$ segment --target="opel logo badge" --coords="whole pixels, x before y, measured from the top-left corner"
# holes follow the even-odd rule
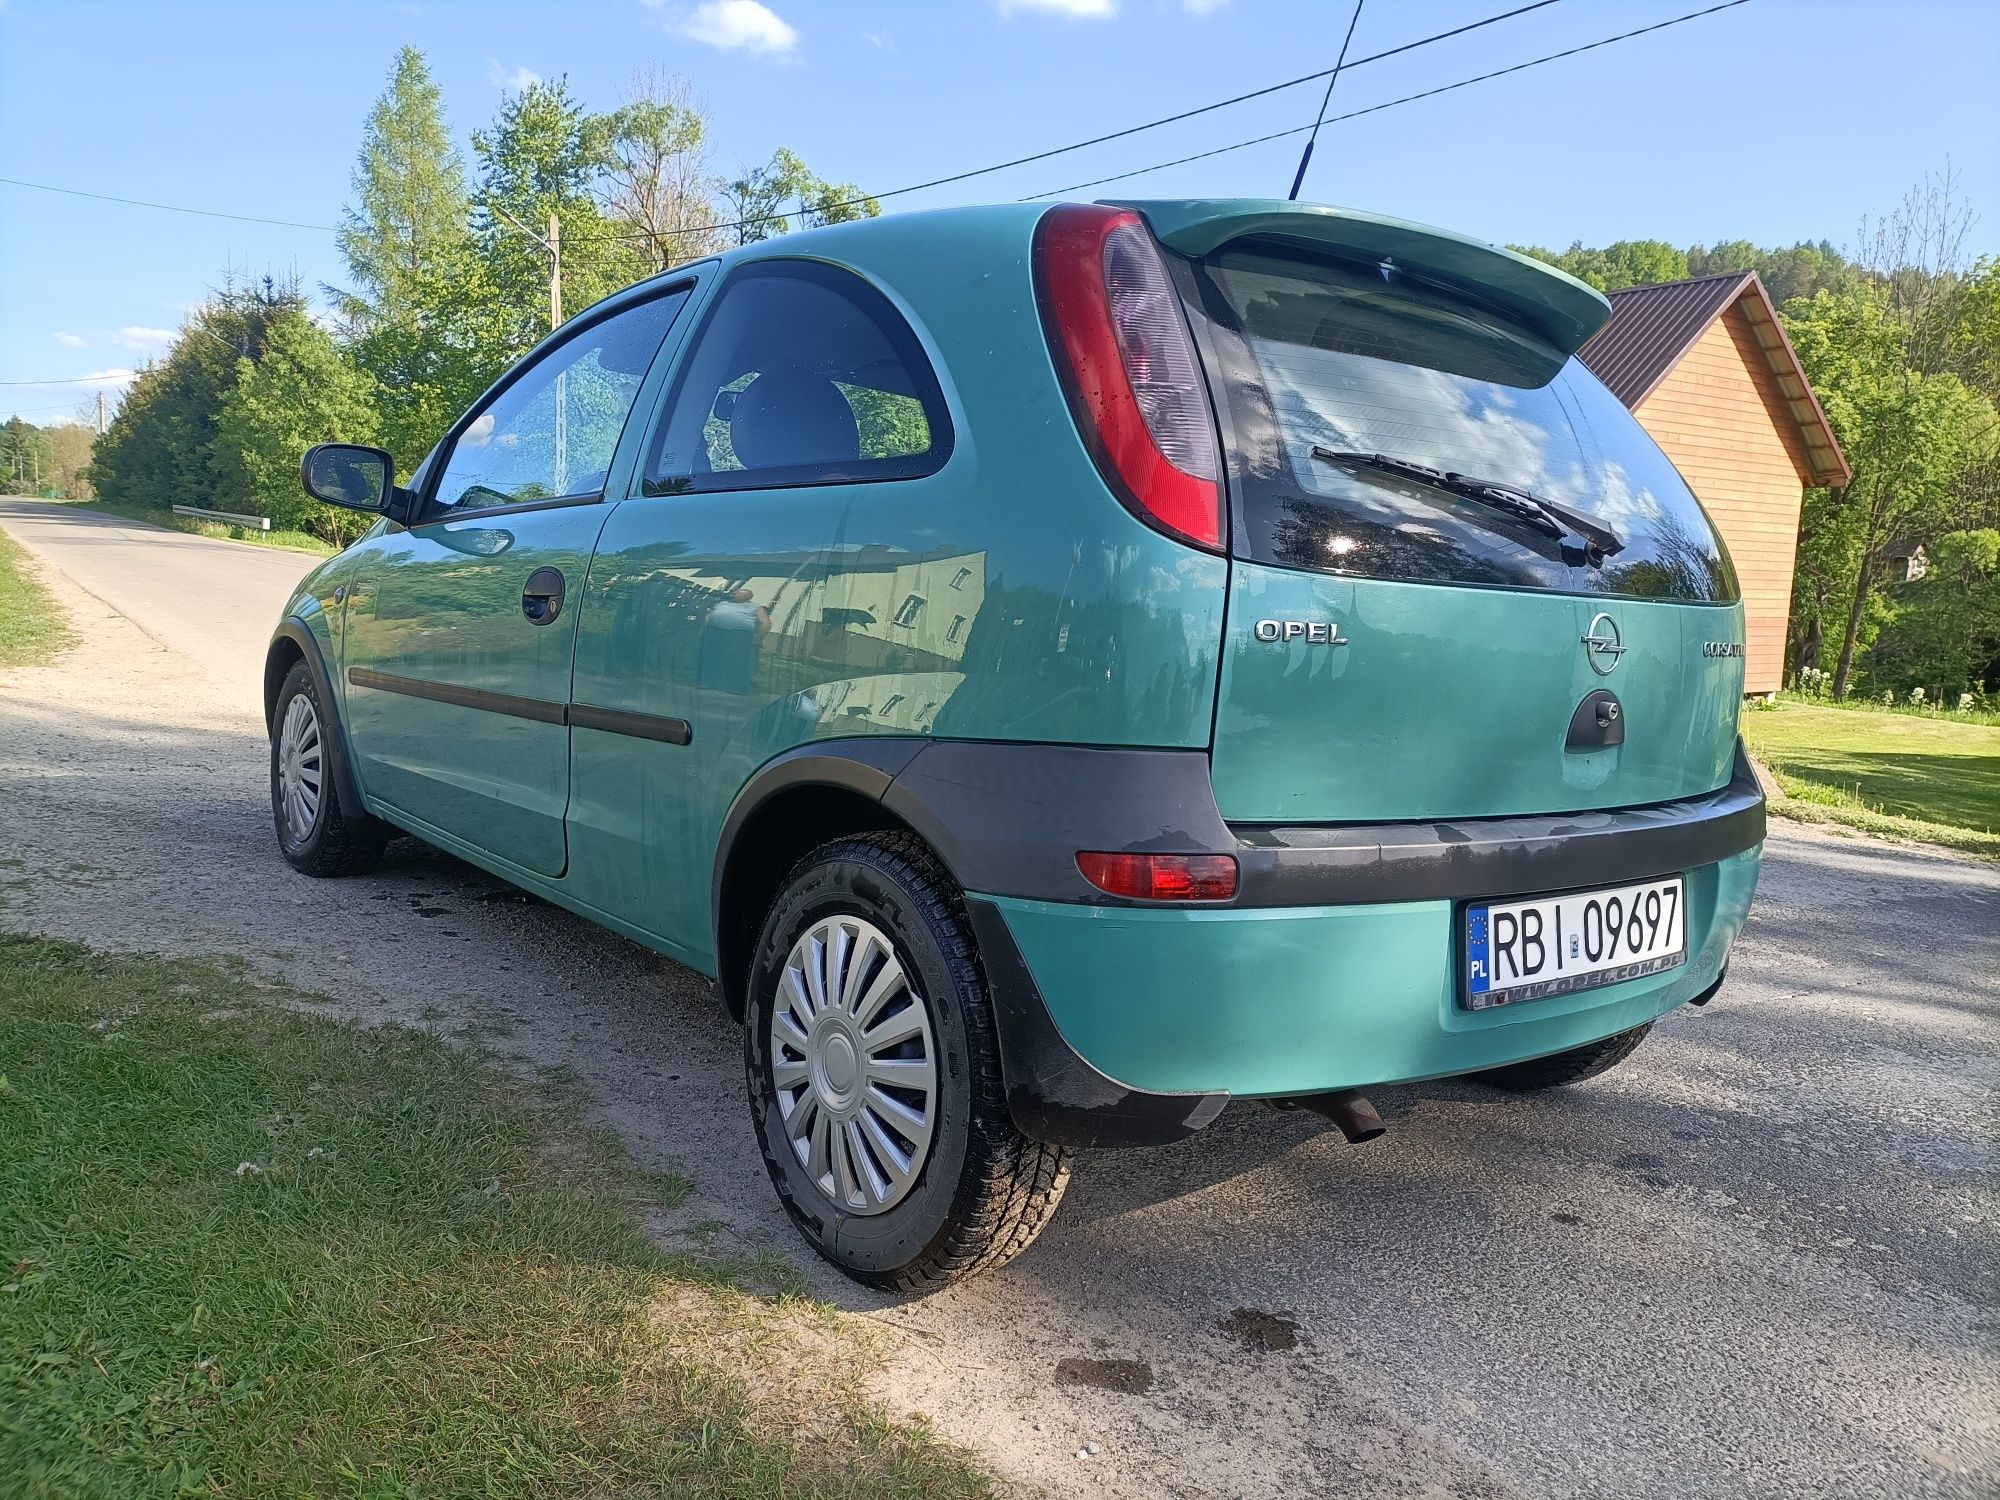
[[[1590,666],[1598,675],[1608,675],[1617,669],[1625,650],[1616,621],[1607,613],[1600,612],[1593,617],[1586,632],[1581,638]]]

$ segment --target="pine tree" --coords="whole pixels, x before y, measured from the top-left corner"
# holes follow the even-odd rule
[[[470,208],[463,166],[444,121],[441,96],[422,53],[406,45],[398,55],[389,85],[370,112],[352,182],[358,204],[345,210],[337,242],[352,276],[352,290],[335,294],[340,313],[358,334],[385,324],[405,324],[420,314],[424,285],[464,245]]]

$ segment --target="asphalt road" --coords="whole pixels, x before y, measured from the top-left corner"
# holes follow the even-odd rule
[[[113,516],[33,501],[0,498],[0,525],[33,550],[55,557],[65,577],[99,603],[119,612],[153,644],[205,666],[239,698],[246,692],[253,707],[259,701],[263,652],[272,629],[298,581],[318,560],[307,554],[167,531]]]
[[[1390,1134],[1358,1149],[1314,1121],[1238,1104],[1197,1140],[1157,1151],[1087,1156],[1060,1217],[1034,1249],[1003,1271],[919,1303],[861,1295],[805,1255],[768,1192],[742,1103],[740,1043],[695,976],[409,841],[371,878],[315,883],[289,873],[272,846],[253,684],[265,636],[304,559],[0,502],[0,522],[45,562],[84,639],[54,666],[0,674],[0,924],[120,947],[238,954],[364,1020],[398,1019],[484,1042],[523,1065],[569,1068],[643,1161],[696,1178],[693,1201],[655,1226],[663,1236],[793,1256],[825,1297],[896,1331],[882,1396],[975,1447],[1027,1492],[1140,1496],[1992,1496],[2000,1492],[2000,1115],[2000,868],[1778,824],[1730,983],[1711,1007],[1671,1015],[1625,1067],[1582,1088],[1521,1100],[1450,1082],[1379,1092]]]

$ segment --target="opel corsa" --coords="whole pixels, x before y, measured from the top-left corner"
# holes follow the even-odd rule
[[[1321,1111],[1358,1139],[1380,1130],[1366,1087],[1467,1073],[1510,1091],[1577,1082],[1626,1058],[1662,1013],[1713,996],[1753,895],[1765,809],[1737,739],[1744,619],[1726,552],[1684,480],[1573,353],[1610,315],[1597,292],[1538,262],[1440,230],[1344,210],[1259,200],[976,208],[885,218],[771,239],[672,271],[603,301],[547,338],[458,421],[404,484],[380,450],[323,444],[302,465],[313,496],[380,515],[365,537],[307,577],[280,622],[265,668],[275,826],[284,857],[309,876],[353,874],[407,832],[704,973],[744,1030],[749,1105],[772,1183],[812,1246],[859,1281],[914,1292],[1003,1261],[1030,1243],[1058,1205],[1076,1148],[1172,1142],[1244,1098]]]

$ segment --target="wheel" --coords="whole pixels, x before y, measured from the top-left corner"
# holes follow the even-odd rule
[[[1583,1046],[1536,1059],[1470,1074],[1470,1078],[1510,1092],[1527,1092],[1576,1083],[1604,1073],[1630,1056],[1650,1032],[1653,1023],[1648,1023]]]
[[[1054,1213],[1068,1180],[1073,1153],[1029,1140],[1018,1132],[1007,1107],[991,1005],[959,890],[920,839],[892,833],[827,844],[796,866],[767,916],[752,963],[746,1019],[746,1065],[751,1108],[768,1172],[793,1221],[818,1252],[850,1277],[875,1288],[920,1293],[1006,1261],[1029,1245]]]
[[[329,767],[326,736],[337,731],[306,664],[301,661],[293,665],[280,690],[271,735],[271,799],[279,847],[292,867],[310,876],[325,877],[364,873],[375,865],[389,836],[385,825],[358,810],[344,808]]]

